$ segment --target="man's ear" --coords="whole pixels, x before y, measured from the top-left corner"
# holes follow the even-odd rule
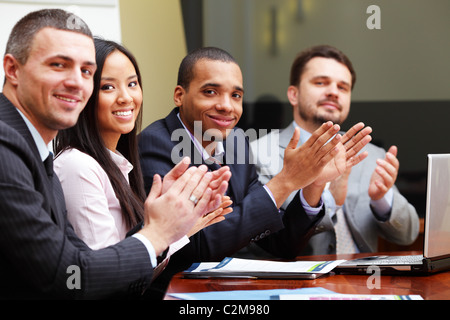
[[[299,91],[298,87],[292,85],[288,87],[287,94],[288,99],[291,105],[295,107],[296,106],[298,105],[298,99]]]
[[[10,54],[6,54],[4,57],[3,62],[3,66],[6,80],[13,85],[17,85],[18,81],[19,63],[14,56]]]
[[[178,85],[177,85],[174,91],[174,102],[177,107],[181,107],[183,104],[184,97],[185,93],[185,89],[182,86]]]

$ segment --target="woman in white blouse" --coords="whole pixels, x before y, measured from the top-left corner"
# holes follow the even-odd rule
[[[142,119],[142,103],[143,99],[141,75],[135,58],[126,48],[114,42],[101,39],[95,39],[97,69],[94,79],[94,89],[91,97],[80,116],[77,124],[72,128],[60,131],[55,141],[55,154],[54,168],[61,182],[65,195],[68,218],[77,234],[93,249],[100,249],[116,243],[125,238],[127,232],[142,221],[144,202],[146,198],[138,156],[137,137]],[[232,210],[228,208],[224,209],[220,208],[213,213],[200,219],[188,235],[189,236],[206,226],[224,220],[223,215]],[[185,245],[189,240],[185,237],[170,247],[169,255]],[[231,202],[224,201],[223,208],[227,207]]]

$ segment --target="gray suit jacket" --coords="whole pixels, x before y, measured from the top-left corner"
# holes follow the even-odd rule
[[[370,207],[370,198],[367,193],[371,177],[376,167],[376,160],[385,158],[385,150],[369,143],[365,148],[369,154],[365,160],[353,168],[349,177],[349,181],[347,197],[343,207],[347,222],[355,242],[361,252],[377,252],[378,235],[391,242],[402,245],[411,244],[417,237],[419,229],[419,220],[415,208],[403,197],[394,185],[393,190],[393,204],[389,219],[385,221],[381,221],[376,218]],[[292,124],[280,132],[273,131],[267,135],[251,143],[252,152],[257,162],[257,167],[260,181],[264,183],[281,171],[284,155],[284,151],[294,132],[294,126]],[[310,240],[303,254],[328,254],[335,253],[335,240],[334,224],[330,215],[331,208],[326,208],[326,213],[320,224],[316,228],[316,233]],[[292,194],[284,205],[292,201],[294,194]],[[303,143],[301,138],[299,145]]]
[[[69,298],[115,298],[133,295],[141,295],[151,282],[153,271],[147,249],[140,241],[132,237],[128,238],[116,245],[97,251],[92,250],[78,238],[67,219],[63,192],[56,174],[50,170],[53,175],[48,176],[31,133],[17,110],[4,95],[0,93],[0,258],[0,298],[35,298],[39,299],[50,298],[64,299]],[[80,289],[74,288],[70,285],[77,282],[77,277],[80,281]]]

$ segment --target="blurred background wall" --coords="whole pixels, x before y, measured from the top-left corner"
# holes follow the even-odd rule
[[[144,108],[143,129],[152,122],[165,116],[174,108],[173,95],[177,80],[178,66],[187,52],[180,0],[120,0],[120,8],[123,44],[135,54],[142,73],[144,92]]]

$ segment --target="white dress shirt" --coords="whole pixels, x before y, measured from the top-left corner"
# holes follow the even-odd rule
[[[54,161],[54,169],[60,180],[65,195],[68,218],[77,234],[87,245],[93,249],[100,249],[116,243],[125,238],[126,234],[128,230],[122,216],[122,212],[120,204],[108,176],[97,161],[87,154],[82,152],[77,149],[70,149],[61,153]],[[122,173],[128,182],[128,173],[132,170],[132,165],[122,156],[116,153],[110,152],[111,157]]]
[[[92,249],[100,249],[117,243],[125,238],[128,229],[123,219],[120,204],[107,174],[96,160],[90,156],[76,149],[68,149],[61,153],[54,161],[54,169],[60,180],[65,195],[68,218],[78,236]],[[127,159],[120,154],[109,151],[114,162],[119,168],[127,181],[129,173],[133,168]],[[149,240],[140,235],[133,235],[143,242],[150,254],[152,265],[157,266],[155,251]],[[167,258],[190,241],[186,236],[170,246]]]

